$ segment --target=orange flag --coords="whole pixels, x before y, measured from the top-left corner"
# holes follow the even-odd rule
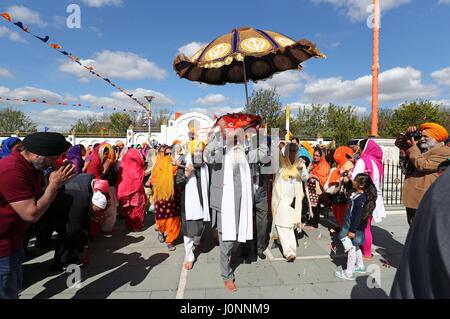
[[[58,44],[49,44],[49,46],[55,49],[61,49],[62,47]]]
[[[12,18],[10,14],[6,12],[2,13],[0,15],[1,16],[5,19],[11,22],[12,22]]]

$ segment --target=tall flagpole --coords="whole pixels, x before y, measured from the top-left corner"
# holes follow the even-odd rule
[[[374,10],[373,40],[373,55],[372,78],[372,108],[371,131],[371,135],[377,138],[378,134],[378,88],[379,66],[379,41],[380,19],[380,13],[379,0],[373,0]]]

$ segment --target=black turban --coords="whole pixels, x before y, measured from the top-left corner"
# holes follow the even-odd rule
[[[58,156],[67,151],[70,147],[70,143],[66,141],[65,137],[59,133],[45,132],[39,132],[27,136],[23,141],[23,145],[24,149],[28,151],[37,155],[44,156]]]

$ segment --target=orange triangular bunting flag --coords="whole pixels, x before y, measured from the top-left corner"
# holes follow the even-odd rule
[[[5,19],[11,22],[12,22],[12,18],[10,14],[6,12],[2,13],[0,15],[1,16]]]

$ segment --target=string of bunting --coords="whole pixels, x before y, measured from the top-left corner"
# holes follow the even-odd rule
[[[88,71],[93,75],[103,80],[113,87],[126,95],[146,110],[146,105],[133,96],[133,94],[126,91],[126,90],[112,82],[109,78],[104,77],[94,70],[95,69],[91,66],[84,65],[79,58],[68,52],[64,50],[61,45],[54,43],[48,43],[50,39],[50,36],[41,37],[34,34],[30,32],[28,27],[21,22],[20,21],[14,22],[12,17],[8,12],[4,12],[0,14],[1,18],[2,17],[9,22],[13,24],[19,28],[23,31],[33,36],[53,49],[57,51],[82,67]]]
[[[111,109],[115,111],[119,111],[131,113],[144,113],[144,111],[140,111],[136,110],[117,107],[105,106],[91,106],[78,103],[55,102],[48,101],[40,99],[29,99],[17,98],[1,97],[0,95],[0,102],[13,102],[34,103],[50,105],[70,106],[77,107],[93,108],[106,109]]]

